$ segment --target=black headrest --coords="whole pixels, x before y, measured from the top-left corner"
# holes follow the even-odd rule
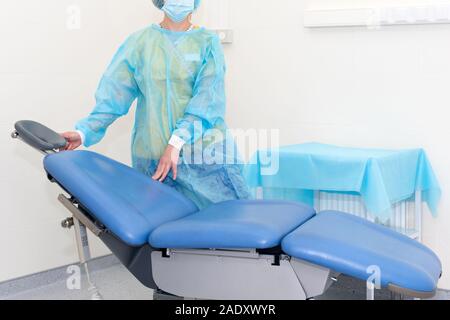
[[[54,131],[41,124],[34,121],[26,120],[16,122],[15,129],[19,137],[25,142],[31,146],[38,149],[42,151],[49,151],[64,148],[67,143],[64,138]]]

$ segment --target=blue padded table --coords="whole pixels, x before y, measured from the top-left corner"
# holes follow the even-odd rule
[[[417,298],[428,298],[434,296],[442,270],[440,260],[430,249],[415,241],[388,228],[344,212],[334,210],[320,211],[299,202],[267,200],[236,200],[217,203],[201,210],[190,200],[174,189],[130,167],[102,155],[88,151],[57,151],[66,143],[57,133],[34,121],[17,122],[13,135],[45,154],[44,168],[50,181],[58,184],[68,195],[62,194],[57,199],[71,212],[71,217],[63,221],[62,226],[68,228],[74,225],[80,263],[84,265],[88,276],[87,264],[90,259],[89,241],[86,233],[88,228],[113,252],[124,266],[145,286],[180,297],[220,299],[307,299],[316,297],[326,292],[335,273],[343,273],[364,281],[369,281],[368,276],[394,292]],[[271,175],[263,167],[264,153],[257,153],[255,165],[247,168],[256,186],[286,187],[307,190],[327,189],[323,185],[349,192],[356,190],[371,200],[397,201],[416,190],[416,200],[424,197],[431,207],[436,206],[440,193],[436,179],[422,150],[393,151],[346,149],[314,144],[282,148],[280,157],[274,155]],[[95,298],[99,293],[91,282]]]
[[[421,244],[387,228],[349,214],[335,211],[316,212],[312,207],[297,202],[268,200],[237,200],[218,203],[199,211],[193,203],[175,190],[125,165],[101,155],[87,151],[65,151],[45,156],[44,166],[49,177],[69,193],[90,217],[91,221],[102,228],[106,243],[133,274],[150,284],[154,279],[145,278],[140,272],[152,272],[153,264],[148,256],[143,264],[135,270],[133,265],[150,243],[153,258],[171,262],[161,255],[164,248],[177,249],[199,249],[211,256],[212,249],[234,250],[238,249],[265,250],[281,249],[292,258],[310,263],[317,268],[325,268],[363,280],[367,280],[369,269],[375,266],[380,270],[381,282],[384,287],[416,297],[428,297],[434,294],[442,269],[439,259],[431,250]],[[214,268],[222,261],[212,254]],[[256,257],[246,258],[242,256],[234,259],[244,259],[244,265]],[[183,271],[175,268],[170,278]],[[230,263],[230,267],[243,265]],[[268,272],[266,260],[264,270]],[[279,272],[275,276],[278,283]],[[203,272],[197,281],[204,277]]]
[[[49,155],[44,160],[44,166],[47,173],[67,190],[87,209],[111,231],[128,245],[136,247],[146,244],[150,233],[159,226],[167,222],[179,219],[198,211],[195,204],[168,186],[154,181],[136,170],[102,155],[88,151],[67,151]]]
[[[441,274],[442,267],[438,257],[429,249],[417,241],[412,241],[407,237],[385,227],[371,223],[358,217],[335,211],[329,211],[321,213],[284,238],[282,242],[282,248],[287,254],[306,261],[329,268],[335,271],[363,280],[367,279],[370,268],[374,266],[379,268],[381,284],[384,288],[392,285],[419,292],[430,292],[435,290],[436,284]]]
[[[156,248],[185,248],[198,249],[207,248],[226,249],[247,248],[266,249],[273,248],[281,244],[281,240],[288,234],[316,215],[313,208],[299,203],[282,201],[265,201],[237,200],[215,204],[199,212],[178,220],[167,223],[156,229],[149,237],[149,243]]]
[[[314,200],[314,191],[344,192],[361,195],[368,210],[375,216],[385,221],[390,217],[392,205],[413,197],[416,191],[421,191],[423,200],[427,203],[433,215],[437,215],[437,208],[441,193],[438,181],[424,150],[420,149],[394,150],[368,149],[348,148],[316,143],[309,143],[283,147],[279,149],[270,151],[258,151],[246,167],[245,174],[249,186],[254,188],[263,187],[265,199],[283,199],[296,200],[313,206]]]

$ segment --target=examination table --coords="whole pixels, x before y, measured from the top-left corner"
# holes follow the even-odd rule
[[[62,223],[66,227],[75,226],[80,260],[84,265],[89,258],[86,228],[98,236],[132,274],[145,286],[174,296],[204,299],[309,299],[322,295],[341,274],[377,284],[394,292],[417,298],[426,298],[434,295],[441,272],[441,264],[437,256],[424,245],[385,227],[342,212],[331,211],[316,213],[313,208],[296,202],[239,200],[215,204],[201,211],[194,203],[173,189],[148,177],[129,167],[99,154],[87,151],[59,151],[67,143],[58,134],[38,123],[31,121],[21,121],[16,123],[13,135],[45,154],[44,167],[50,181],[57,183],[68,195],[60,195],[59,199],[72,215]]]

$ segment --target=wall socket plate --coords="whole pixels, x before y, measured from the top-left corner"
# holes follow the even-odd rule
[[[219,37],[221,41],[221,43],[225,44],[229,44],[233,43],[234,33],[233,35],[233,30],[229,29],[213,29],[213,30]]]

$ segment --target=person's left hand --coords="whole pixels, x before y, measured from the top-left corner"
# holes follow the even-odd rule
[[[164,153],[159,162],[158,167],[155,173],[152,178],[155,180],[162,182],[165,180],[171,170],[172,170],[173,181],[177,179],[177,168],[180,155],[180,151],[173,146],[169,145],[166,149]]]

